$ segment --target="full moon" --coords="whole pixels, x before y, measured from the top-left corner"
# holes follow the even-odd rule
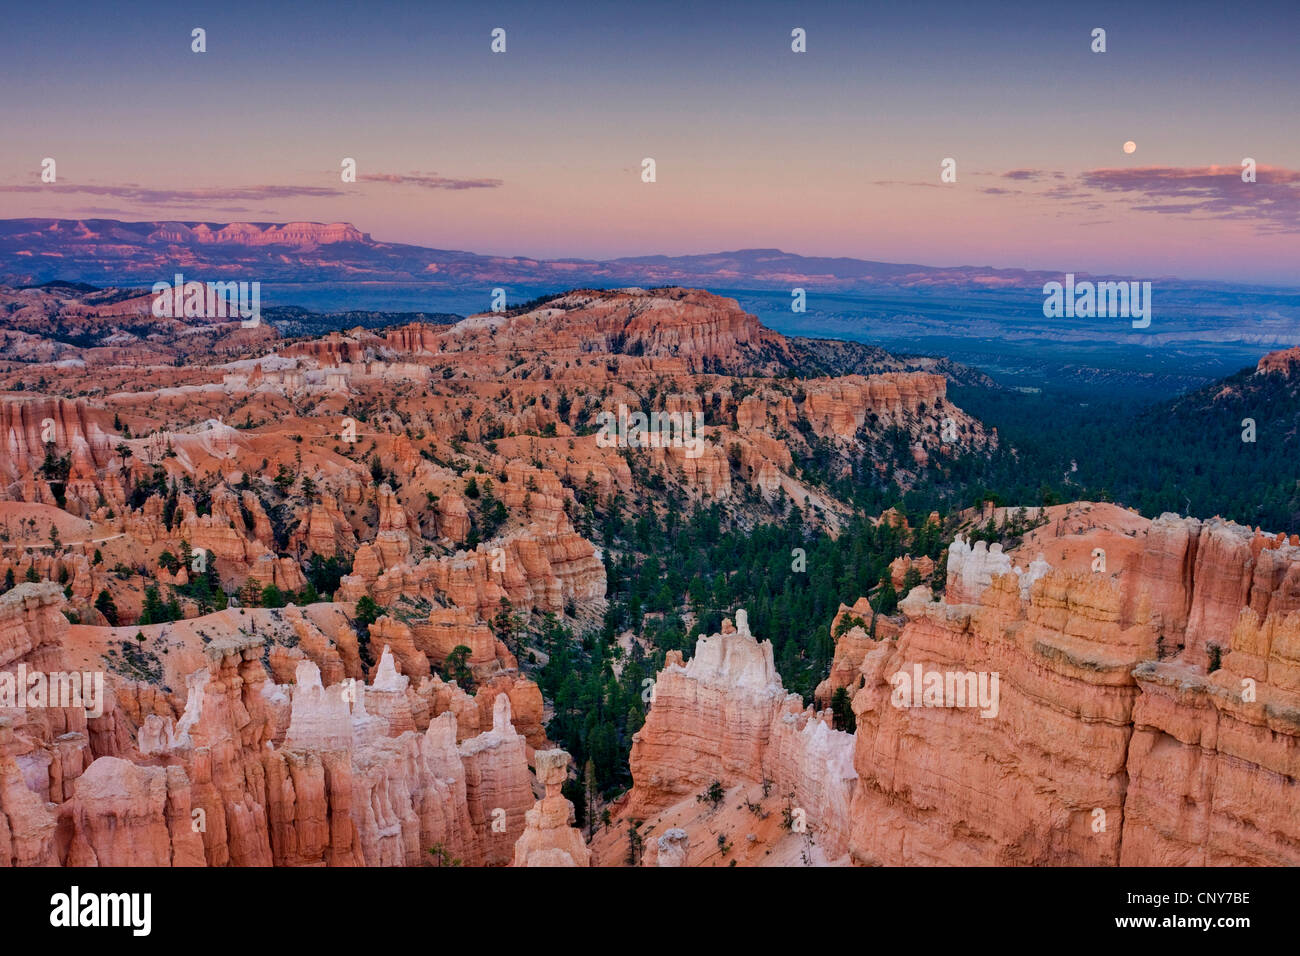
[[[1127,154],[1131,154],[1135,152],[1137,148],[1135,141],[1128,141],[1123,144],[1123,151]]]

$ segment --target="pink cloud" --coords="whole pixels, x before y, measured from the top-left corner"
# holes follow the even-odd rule
[[[198,189],[159,189],[130,184],[102,186],[85,184],[54,183],[39,185],[16,185],[0,186],[0,193],[46,193],[52,196],[72,193],[113,198],[142,205],[180,205],[209,206],[213,203],[251,200],[256,201],[301,197],[331,197],[345,195],[343,190],[331,187],[297,186],[263,186]]]
[[[504,184],[502,180],[494,178],[472,178],[462,179],[443,177],[435,173],[426,174],[417,172],[408,174],[364,174],[358,177],[360,181],[397,185],[410,185],[427,189],[460,190],[482,188],[498,188]]]
[[[1256,168],[1256,182],[1243,182],[1241,166],[1210,166],[1202,167],[1152,167],[1095,169],[1081,175],[1083,185],[1096,190],[1138,195],[1140,204],[1133,209],[1171,215],[1191,215],[1254,222],[1267,231],[1300,231],[1300,171],[1261,165]]]

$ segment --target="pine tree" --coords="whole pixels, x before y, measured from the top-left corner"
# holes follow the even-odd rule
[[[856,719],[852,710],[850,694],[846,688],[840,687],[832,694],[831,705],[834,729],[852,733],[856,731]]]
[[[358,600],[356,606],[354,625],[357,634],[358,650],[360,658],[367,671],[375,665],[370,645],[370,626],[380,617],[380,610],[377,604],[368,594]]]
[[[104,617],[110,627],[115,627],[118,623],[118,614],[115,603],[109,593],[106,589],[100,591],[95,601],[95,607]]]
[[[263,587],[261,594],[261,606],[269,608],[280,608],[285,606],[285,599],[277,586],[273,583]]]
[[[595,813],[599,798],[599,789],[597,783],[595,765],[592,759],[588,758],[584,767],[584,785],[586,810],[587,830],[588,840],[592,835],[594,827]]]
[[[157,587],[152,585],[146,588],[144,604],[138,623],[144,625],[164,622],[167,618],[165,609]]]
[[[459,686],[468,693],[473,693],[474,687],[473,675],[468,662],[473,650],[465,645],[456,645],[448,655],[444,662],[444,671],[448,679],[455,681]]]

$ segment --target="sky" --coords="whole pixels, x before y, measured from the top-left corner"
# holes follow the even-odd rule
[[[0,217],[351,222],[378,240],[542,258],[704,253],[750,247],[943,266],[982,265],[1153,277],[1172,276],[1300,285],[1300,2],[1054,3],[903,2],[873,3],[543,3],[264,3],[7,5],[0,40]],[[41,160],[56,159],[57,182],[41,183]],[[341,182],[342,159],[356,159],[358,182]],[[195,27],[206,30],[206,53],[190,50]],[[806,53],[791,51],[794,28],[806,30]],[[941,182],[941,163],[955,159],[956,182]],[[505,29],[506,53],[490,50],[495,28]],[[1094,28],[1105,29],[1106,53],[1092,52]],[[1256,182],[1241,182],[1244,159],[1256,161]],[[644,158],[655,159],[655,183],[641,181]]]

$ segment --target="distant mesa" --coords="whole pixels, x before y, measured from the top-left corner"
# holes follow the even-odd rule
[[[619,289],[673,286],[778,289],[808,286],[824,291],[962,288],[1039,288],[1051,275],[1024,270],[973,266],[939,267],[838,257],[809,257],[774,249],[745,249],[686,256],[641,256],[606,260],[503,257],[378,241],[349,223],[290,222],[280,223],[161,221],[128,222],[111,219],[0,219],[0,279],[25,285],[57,280],[120,285],[170,274],[177,262],[177,247],[183,247],[186,277],[204,278],[236,276],[268,282],[413,282],[433,288],[536,290],[590,286]]]
[[[289,222],[284,224],[248,223],[217,224],[198,222],[166,222],[157,224],[158,228],[148,236],[150,240],[176,243],[227,244],[255,246],[281,244],[300,246],[318,245],[341,242],[368,242],[371,238],[348,223]]]

